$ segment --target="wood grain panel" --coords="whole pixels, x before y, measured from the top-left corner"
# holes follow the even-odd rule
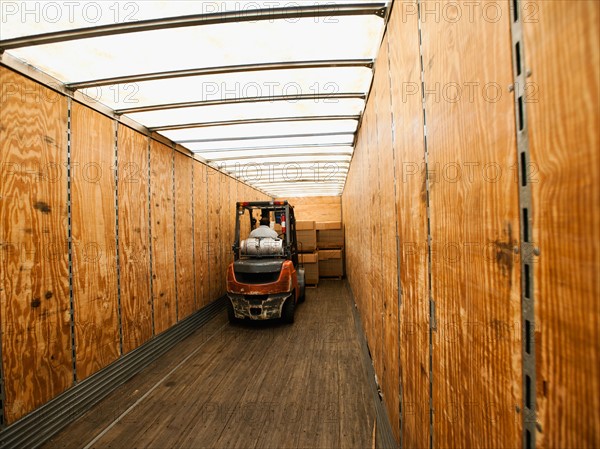
[[[219,236],[216,243],[219,253],[220,261],[218,277],[218,281],[219,289],[217,295],[220,296],[226,293],[226,279],[225,275],[227,267],[227,247],[229,246],[230,238],[230,229],[229,225],[230,219],[228,215],[229,195],[230,186],[229,182],[230,178],[219,172],[218,174],[220,186],[220,198],[219,221],[220,225],[219,232]]]
[[[599,135],[600,58],[599,54],[600,30],[600,6],[596,1],[556,2],[534,2],[522,11],[526,65],[532,72],[526,92],[531,161],[529,178],[533,196],[533,242],[542,250],[534,269],[538,423],[537,446],[541,448],[568,447],[591,448],[600,446],[600,290],[599,278],[600,256]]]
[[[208,234],[207,191],[206,166],[199,162],[193,162],[194,179],[194,198],[194,264],[195,268],[196,308],[199,309],[208,304],[209,282],[209,271],[207,252]]]
[[[7,69],[0,67],[0,83],[3,93],[0,99],[0,165],[1,169],[0,198],[0,313],[5,399],[4,403],[5,423],[12,423],[70,387],[73,381],[70,331],[67,228],[67,180],[66,173],[67,103],[65,98]]]
[[[208,247],[209,281],[209,302],[215,301],[219,296],[221,285],[221,255],[219,250],[220,238],[220,220],[221,200],[220,191],[221,185],[219,172],[207,166],[208,207]]]
[[[397,187],[396,205],[398,221],[400,282],[401,286],[400,325],[400,359],[402,407],[402,440],[405,447],[428,447],[430,438],[429,423],[429,324],[427,234],[427,216],[425,194],[424,148],[422,103],[420,90],[421,78],[418,27],[418,17],[414,14],[403,14],[403,8],[394,8],[389,22],[387,39],[390,69],[391,95],[394,134],[393,139],[396,183]]]
[[[366,227],[368,231],[370,250],[368,261],[369,265],[368,272],[368,289],[365,293],[370,298],[370,322],[371,330],[369,338],[369,346],[378,378],[380,383],[383,372],[383,330],[382,299],[383,293],[382,282],[383,278],[382,267],[382,249],[381,230],[384,225],[381,220],[381,194],[379,165],[380,161],[380,152],[377,133],[377,113],[375,103],[375,86],[372,87],[370,100],[366,106],[363,124],[366,135],[366,148],[368,152],[368,182],[366,190],[368,197]]]
[[[121,299],[121,317],[123,336],[123,352],[126,353],[138,347],[152,337],[152,301],[150,293],[150,281],[151,271],[150,267],[149,234],[148,150],[149,142],[147,137],[127,127],[120,125],[118,129],[118,182],[119,256]]]
[[[342,221],[341,206],[341,197],[329,196],[323,196],[321,197],[300,197],[280,198],[287,199],[294,208],[294,212],[297,220],[304,221],[314,221],[318,222],[331,221]]]
[[[512,249],[519,244],[519,219],[518,186],[515,179],[516,153],[514,107],[512,96],[502,90],[512,82],[512,69],[510,28],[505,20],[491,21],[483,15],[473,15],[473,20],[426,20],[422,24],[422,39],[430,178],[430,208],[432,251],[432,296],[436,305],[437,328],[433,335],[433,373],[434,443],[435,447],[521,447],[521,415],[516,411],[522,400],[521,381],[521,337],[515,324],[520,322],[520,269]],[[455,2],[439,2],[439,6],[452,19],[458,12]],[[509,3],[498,3],[502,17],[510,18]]]
[[[192,183],[193,159],[178,152],[174,152],[175,188],[176,256],[177,293],[178,315],[178,321],[190,315],[196,309],[194,294],[194,277],[193,230],[192,204],[193,198]]]
[[[155,326],[155,334],[159,334],[176,323],[176,309],[174,231],[174,222],[173,153],[172,149],[152,139],[150,154],[151,178],[152,268],[154,320]]]
[[[399,351],[398,290],[398,273],[396,236],[397,230],[397,219],[393,146],[392,142],[391,97],[387,40],[384,40],[375,66],[374,89],[371,94],[377,115],[377,145],[379,157],[379,177],[380,217],[381,223],[379,232],[381,242],[382,299],[381,309],[382,319],[382,352],[383,370],[381,377],[383,396],[396,441],[400,441],[400,404]]]
[[[116,244],[115,177],[115,122],[87,107],[74,102],[72,106],[71,118],[72,214],[73,294],[74,306],[77,379],[82,380],[106,366],[120,356],[120,333],[118,317],[118,298]]]

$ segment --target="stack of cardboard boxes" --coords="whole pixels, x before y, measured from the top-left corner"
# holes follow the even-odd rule
[[[329,222],[316,222],[317,242],[319,264],[319,277],[332,277],[341,278],[344,274],[344,259],[343,255],[344,245],[344,231],[343,224],[339,221],[333,221]]]
[[[311,286],[317,286],[319,279],[319,258],[317,250],[317,238],[316,223],[313,221],[296,221],[296,229],[298,244],[299,258],[299,262],[304,265],[305,273],[305,284]]]

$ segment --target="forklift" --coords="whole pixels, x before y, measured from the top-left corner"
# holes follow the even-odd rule
[[[293,324],[296,306],[305,299],[305,284],[304,269],[299,266],[298,255],[298,244],[296,234],[296,223],[293,206],[285,201],[274,201],[236,202],[236,213],[235,238],[233,245],[234,260],[227,269],[227,308],[229,322],[235,323],[245,320],[260,320],[281,319],[284,323]],[[255,212],[264,217],[272,217],[274,222],[280,226],[280,234],[275,231],[271,237],[255,237],[249,236],[242,241],[240,236],[242,220],[249,220],[248,230],[253,230],[256,223]]]

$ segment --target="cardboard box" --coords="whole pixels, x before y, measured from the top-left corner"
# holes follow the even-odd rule
[[[344,274],[344,269],[343,250],[339,249],[335,250],[318,250],[319,264],[319,277],[342,277]]]
[[[314,252],[316,253],[299,254],[299,260],[303,265],[305,272],[305,283],[308,285],[317,285],[319,280],[319,264],[318,253]]]
[[[296,221],[296,230],[299,231],[316,229],[315,226],[315,222],[313,221]]]
[[[344,248],[344,229],[342,228],[340,229],[323,229],[317,231],[317,249],[325,249]]]
[[[311,253],[299,254],[299,262],[302,263],[307,264],[314,263],[318,263],[319,259],[318,252],[315,252]]]
[[[315,229],[299,230],[297,228],[298,251],[301,252],[314,252],[317,248],[317,238]]]
[[[331,221],[329,222],[317,222],[316,225],[316,229],[319,230],[338,230],[342,229],[342,222],[338,221]]]

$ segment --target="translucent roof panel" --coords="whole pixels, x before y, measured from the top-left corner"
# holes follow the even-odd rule
[[[300,196],[341,194],[352,158],[356,130],[372,83],[373,69],[385,27],[385,10],[392,2],[369,0],[337,0],[324,2],[232,1],[123,1],[110,2],[74,1],[3,2],[0,21],[0,49],[6,52],[2,63],[25,74],[30,65],[50,76],[36,74],[45,83],[64,82],[67,91],[78,91],[74,97],[90,106],[103,105],[128,118],[124,122],[143,131],[157,132],[189,149],[201,160],[273,195]],[[143,127],[128,123],[129,118]]]
[[[327,134],[334,133],[353,133],[356,131],[358,120],[315,120],[317,121],[261,123],[202,128],[194,128],[164,131],[160,133],[175,142],[201,141],[218,140],[232,140],[240,138],[249,139],[260,137],[295,135]]]
[[[104,86],[89,87],[80,90],[87,96],[114,109],[124,109],[133,107],[234,98],[287,96],[294,95],[320,95],[325,96],[337,93],[367,93],[370,86],[372,71],[366,67],[331,67],[238,72],[214,75],[191,76],[179,77],[148,81],[140,81]],[[334,100],[329,98],[330,103]]]
[[[188,15],[221,13],[230,11],[242,13],[256,9],[285,8],[297,6],[300,2],[239,0],[233,1],[200,1],[178,0],[160,1],[156,0],[138,1],[123,0],[106,2],[100,1],[60,1],[38,0],[27,5],[23,2],[6,2],[1,9],[2,17],[0,31],[0,39],[8,39],[38,34],[105,25]],[[377,3],[373,0],[327,0],[326,5],[362,3]]]
[[[359,99],[313,99],[311,100],[290,100],[218,105],[180,108],[134,113],[127,114],[130,118],[150,128],[182,124],[248,119],[252,118],[257,119],[279,117],[308,116],[357,115],[361,113],[366,101]],[[138,107],[137,103],[131,103],[130,107]]]
[[[276,148],[280,148],[317,147],[324,145],[337,145],[350,146],[353,144],[354,134],[349,134],[330,136],[287,137],[281,138],[256,139],[251,142],[244,140],[237,140],[218,142],[194,142],[186,143],[184,146],[193,152],[206,152],[241,149],[253,149],[251,150],[262,149],[267,150]]]
[[[295,61],[375,58],[384,29],[384,21],[376,15],[340,16],[328,21],[326,17],[289,20],[266,20],[163,29],[89,38],[15,49],[10,53],[64,82],[73,82],[93,79],[204,67],[214,67],[258,63]]]
[[[316,147],[300,148],[296,147],[288,148],[259,149],[253,150],[249,149],[243,150],[228,150],[216,152],[211,152],[199,153],[200,156],[208,160],[227,160],[260,156],[277,156],[288,155],[329,154],[352,155],[353,151],[353,147],[349,146],[341,146],[337,147]]]

